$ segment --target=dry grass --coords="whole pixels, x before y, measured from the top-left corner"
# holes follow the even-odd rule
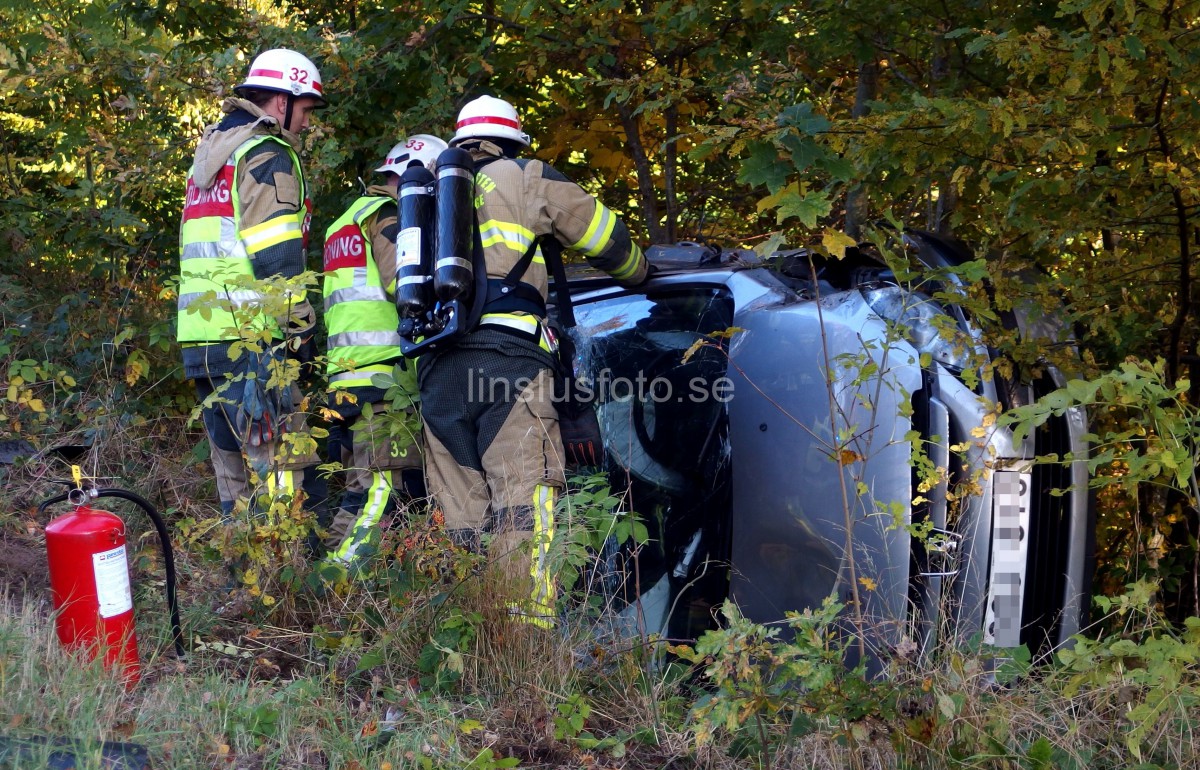
[[[846,720],[826,713],[804,734],[789,734],[789,722],[774,714],[766,725],[769,749],[746,748],[745,738],[756,733],[752,716],[739,731],[717,730],[712,740],[697,745],[689,708],[710,693],[695,676],[681,678],[637,648],[611,649],[602,657],[578,655],[579,636],[517,623],[488,600],[496,594],[482,585],[450,591],[450,599],[395,606],[385,592],[359,591],[329,602],[319,630],[279,626],[251,619],[213,619],[205,638],[211,643],[181,663],[169,656],[159,620],[151,613],[142,620],[143,681],[129,692],[115,676],[62,651],[52,635],[46,603],[8,598],[0,605],[0,731],[10,737],[53,735],[143,743],[158,767],[267,768],[367,767],[490,767],[498,757],[515,757],[522,767],[658,768],[923,768],[1130,767],[1138,764],[1125,742],[1137,705],[1156,693],[1118,680],[1083,685],[1068,672],[1050,668],[1001,688],[975,655],[947,651],[920,665],[910,662],[877,685],[887,694],[887,712]],[[1198,695],[1193,662],[1179,661],[1181,679],[1149,726],[1142,744],[1143,767],[1200,768],[1193,723]],[[420,655],[450,617],[473,617],[474,635],[459,645],[461,677],[441,688],[421,687]],[[591,708],[582,733],[563,729],[561,705],[583,697]],[[341,646],[321,650],[320,636],[338,636]],[[360,621],[368,615],[384,618],[379,628]],[[806,694],[796,691],[794,704],[803,712]],[[580,739],[615,739],[599,748]],[[843,685],[848,710],[855,696]],[[395,737],[377,747],[391,726]],[[331,621],[346,621],[336,634]]]
[[[1154,662],[1174,673],[1153,686],[1138,678],[1138,657],[1105,659],[1113,675],[1091,678],[1051,665],[1002,688],[988,672],[984,655],[941,648],[922,660],[897,661],[886,679],[867,683],[839,671],[834,702],[798,731],[799,718],[816,709],[798,688],[781,709],[756,721],[752,708],[733,728],[717,726],[710,741],[698,742],[694,705],[715,695],[701,674],[667,664],[660,647],[596,635],[601,623],[576,611],[551,631],[513,620],[502,597],[513,594],[500,575],[460,558],[416,529],[395,532],[388,548],[412,539],[395,563],[358,583],[320,590],[280,577],[285,566],[303,577],[309,563],[298,548],[280,555],[268,572],[280,600],[270,609],[229,595],[223,565],[204,557],[203,538],[177,545],[185,626],[193,652],[182,664],[169,655],[157,544],[131,515],[144,678],[128,692],[114,676],[63,652],[54,638],[43,584],[0,569],[8,593],[0,605],[0,736],[44,735],[137,742],[148,747],[156,767],[239,768],[489,768],[507,756],[530,768],[703,768],[714,770],[773,768],[1126,768],[1200,768],[1194,722],[1200,705],[1195,643]],[[105,432],[84,463],[90,473],[147,495],[174,521],[207,521],[216,513],[207,468],[194,462],[181,418],[162,418]],[[6,470],[1,544],[27,561],[41,556],[35,502],[59,491],[48,480],[66,475],[65,464],[46,462]],[[580,730],[565,723],[573,703],[586,703],[589,714]],[[1126,736],[1141,726],[1140,757],[1133,755]],[[1137,710],[1149,702],[1160,706],[1148,716]],[[879,707],[856,716],[865,699]]]

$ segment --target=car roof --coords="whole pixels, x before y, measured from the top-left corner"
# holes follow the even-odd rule
[[[787,277],[808,280],[810,260],[815,259],[821,271],[832,268],[837,272],[851,272],[857,267],[884,267],[884,263],[869,244],[848,249],[844,259],[833,260],[804,248],[785,249],[772,253],[765,261],[750,249],[723,249],[711,244],[684,241],[674,244],[655,244],[644,251],[655,278],[686,275],[715,277],[714,273],[767,268],[788,283]],[[917,260],[931,268],[948,267],[961,264],[973,258],[971,251],[965,244],[935,233],[908,228],[904,234],[905,243],[914,249]],[[568,286],[573,295],[619,286],[612,277],[585,263],[566,264]]]

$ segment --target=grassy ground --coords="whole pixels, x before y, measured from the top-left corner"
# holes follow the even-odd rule
[[[80,768],[103,766],[89,751],[105,740],[145,745],[155,768],[648,768],[1187,768],[1200,766],[1194,727],[1200,712],[1200,626],[1172,630],[1154,621],[1150,599],[1133,592],[1110,606],[1106,636],[1038,669],[993,674],[994,651],[939,649],[921,658],[897,655],[882,678],[870,679],[842,667],[833,630],[819,613],[798,622],[797,641],[786,644],[734,616],[705,643],[666,654],[665,645],[598,634],[607,619],[578,584],[560,627],[550,632],[511,620],[496,599],[507,590],[498,579],[424,529],[399,527],[389,539],[390,566],[361,582],[327,585],[313,579],[291,519],[278,516],[267,530],[215,528],[212,495],[203,464],[166,425],[144,425],[145,436],[111,455],[113,483],[150,494],[173,522],[180,573],[179,589],[189,653],[184,661],[174,658],[163,600],[162,566],[154,538],[131,509],[128,516],[143,669],[140,683],[127,689],[118,676],[61,649],[54,636],[45,574],[42,528],[50,516],[35,514],[36,502],[56,490],[46,482],[64,469],[29,466],[4,470],[5,513],[0,514],[0,739],[70,738],[80,741]],[[252,541],[263,548],[247,550],[257,578],[231,594],[225,556]],[[29,751],[0,760],[0,767],[43,768],[48,749],[31,744]]]

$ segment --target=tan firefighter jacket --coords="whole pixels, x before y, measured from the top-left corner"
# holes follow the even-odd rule
[[[499,148],[487,141],[464,143],[476,162],[475,203],[489,279],[504,279],[537,237],[554,237],[566,248],[582,253],[590,265],[611,275],[624,287],[642,284],[647,275],[648,265],[640,247],[632,241],[627,227],[615,214],[589,193],[544,162],[532,159],[514,159],[502,157]],[[547,266],[539,252],[521,279],[539,292],[544,303],[547,297],[548,279]]]

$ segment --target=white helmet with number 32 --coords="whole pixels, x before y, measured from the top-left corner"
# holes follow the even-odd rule
[[[419,162],[433,172],[435,162],[440,153],[448,148],[447,143],[438,137],[426,134],[413,134],[394,146],[388,154],[383,164],[375,172],[402,174],[414,161]]]
[[[320,73],[312,61],[296,51],[281,48],[268,50],[258,55],[252,62],[246,80],[233,89],[241,96],[245,90],[257,90],[281,92],[297,97],[309,96],[316,99],[321,107],[326,106],[326,98],[323,92],[323,85]]]

